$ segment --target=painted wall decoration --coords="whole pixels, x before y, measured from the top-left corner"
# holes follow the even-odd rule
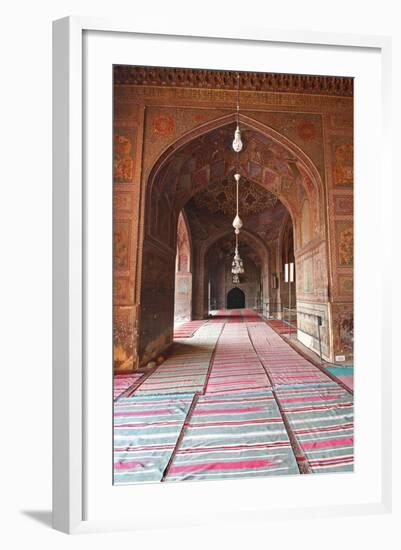
[[[128,305],[130,298],[130,285],[129,276],[121,276],[115,275],[113,279],[113,285],[114,303],[120,305]]]
[[[303,280],[304,284],[303,291],[306,293],[312,293],[313,291],[313,262],[312,258],[308,258],[304,260],[303,265]]]
[[[346,274],[340,273],[338,276],[339,287],[340,293],[344,295],[348,295],[352,296],[353,294],[353,275],[351,274]]]
[[[353,184],[353,147],[352,143],[345,143],[334,146],[334,152],[335,164],[333,170],[333,181],[336,186],[348,186]]]
[[[341,195],[339,196],[334,196],[334,213],[337,215],[353,215],[353,195],[347,195],[343,196]]]
[[[332,307],[333,323],[333,333],[335,354],[346,355],[346,361],[352,361],[353,357],[354,320],[353,309],[352,304],[337,304]]]
[[[124,191],[115,189],[113,195],[113,206],[114,212],[121,214],[127,214],[131,213],[133,206],[133,199],[131,191]]]
[[[173,116],[166,114],[164,115],[158,115],[153,117],[152,124],[152,130],[154,134],[162,136],[169,136],[173,134],[175,126]]]
[[[336,221],[336,229],[338,253],[338,261],[340,266],[353,266],[353,223],[350,221]]]
[[[309,200],[305,199],[302,206],[301,215],[301,246],[303,246],[309,242],[311,238],[311,222],[310,207]]]
[[[130,240],[131,230],[131,224],[129,220],[122,221],[116,221],[114,224],[114,236],[113,240],[114,246],[114,269],[118,270],[125,269],[129,268]]]
[[[134,131],[131,129],[117,129],[114,135],[114,150],[113,155],[114,155],[113,178],[115,183],[131,183],[133,178],[134,170]]]
[[[303,141],[310,142],[314,141],[317,136],[317,130],[315,125],[310,121],[307,120],[300,122],[297,127],[297,132],[299,136]]]

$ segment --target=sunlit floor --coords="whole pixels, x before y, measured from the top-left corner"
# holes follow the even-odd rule
[[[188,322],[175,329],[175,345],[164,362],[150,372],[116,376],[114,387],[115,406],[114,419],[114,484],[232,478],[328,472],[353,471],[353,395],[342,382],[303,357],[254,311],[245,309],[216,311],[210,320]]]

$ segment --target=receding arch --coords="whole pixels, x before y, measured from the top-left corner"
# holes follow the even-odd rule
[[[198,319],[206,316],[209,310],[226,308],[226,293],[238,284],[233,282],[231,271],[232,254],[234,249],[234,236],[232,230],[226,230],[219,233],[201,247],[198,264],[199,269],[196,275],[196,291],[194,295],[194,314]],[[239,285],[247,297],[247,307],[261,310],[264,299],[264,291],[268,297],[268,270],[269,262],[268,251],[262,240],[247,230],[241,232],[239,244],[239,248],[244,262],[245,274],[240,277]],[[211,283],[211,287],[207,287],[203,282]],[[212,301],[212,308],[209,302],[210,297]],[[220,254],[220,258],[216,258],[216,254]],[[209,288],[211,293],[209,297]]]
[[[178,220],[176,254],[175,285],[174,312],[174,322],[179,323],[191,320],[192,316],[192,243],[189,225],[184,211],[181,211]]]
[[[213,130],[224,127],[237,121],[237,113],[232,113],[217,118],[200,125],[185,133],[163,150],[154,164],[149,174],[148,181],[148,188],[152,186],[161,169],[168,161],[175,154],[185,145],[194,140],[205,135]],[[270,137],[275,141],[285,147],[300,159],[308,175],[322,186],[322,181],[318,170],[311,158],[296,144],[291,140],[271,127],[255,119],[244,114],[240,113],[239,118],[240,124],[246,127],[253,128],[263,134]]]
[[[162,182],[175,189],[176,183],[174,179],[177,175],[167,174],[169,165],[174,158],[198,140],[203,140],[214,131],[228,127],[236,121],[236,114],[232,113],[215,119],[199,126],[186,133],[165,149],[158,158],[150,172],[147,179],[146,194],[146,209],[154,214],[155,219],[160,220],[161,209],[170,208],[168,196],[163,192],[158,200],[154,196],[154,189]],[[307,196],[317,204],[322,203],[322,198],[324,194],[323,184],[318,170],[308,155],[297,145],[292,141],[272,128],[244,114],[240,114],[240,122],[244,130],[250,129],[262,136],[271,140],[278,146],[282,148],[283,153],[288,153],[292,168],[299,171],[298,183],[302,185]],[[246,175],[247,179],[263,185],[270,191],[276,195],[289,211],[294,225],[294,230],[298,232],[298,219],[300,214],[297,207],[298,197],[294,197],[294,201],[289,201],[288,182],[277,182],[274,177],[276,174],[267,167],[267,179],[271,174],[271,182],[261,182],[250,174]],[[182,199],[182,203],[176,205],[179,212],[188,200],[199,191],[199,186],[188,190]],[[146,222],[146,232],[152,234],[152,217],[148,216]],[[321,212],[318,212],[319,222],[324,221],[323,203],[321,205]],[[175,217],[175,224],[178,220],[178,211]],[[158,201],[164,203],[159,207]],[[200,167],[196,167],[195,171],[199,171]],[[315,196],[311,196],[313,189]],[[208,185],[207,180],[204,185]]]
[[[235,287],[228,291],[226,300],[227,304],[227,309],[242,309],[246,307],[246,300],[244,291],[237,287]]]
[[[233,230],[229,227],[228,228],[215,234],[209,239],[202,243],[197,255],[197,269],[194,275],[195,280],[193,300],[194,308],[193,312],[194,318],[201,318],[207,315],[208,311],[208,289],[207,285],[208,281],[207,258],[208,253],[216,244],[233,235]],[[260,259],[261,283],[262,288],[261,293],[262,306],[269,300],[270,258],[270,252],[268,248],[261,238],[250,231],[242,228],[240,238],[240,246],[245,243],[255,250]],[[225,303],[220,303],[221,307],[225,307]],[[205,280],[205,284],[201,283]]]

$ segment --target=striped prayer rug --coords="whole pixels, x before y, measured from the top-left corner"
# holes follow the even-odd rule
[[[174,339],[187,338],[192,337],[199,328],[209,321],[207,320],[196,320],[194,321],[190,321],[174,327]]]
[[[265,322],[277,332],[280,334],[289,334],[290,330],[289,324],[281,320],[269,320]],[[295,333],[297,329],[297,325],[295,321],[291,321],[291,332]]]
[[[236,310],[232,309],[233,310],[218,310],[212,317],[209,321],[211,323],[242,323],[243,319],[241,315],[240,310]]]
[[[292,430],[307,458],[313,473],[326,472],[342,472],[353,471],[354,457],[353,445],[354,435],[353,412],[353,396],[334,382],[324,386],[304,387],[296,386],[278,389],[275,394],[283,410],[287,417]]]
[[[166,474],[165,481],[203,480],[293,474],[300,474],[289,440],[287,433],[276,403],[271,391],[254,392],[234,393],[215,396],[201,396],[186,424],[183,438],[179,447]]]
[[[304,358],[286,343],[282,339],[275,331],[264,323],[249,323],[248,326],[250,335],[260,360],[267,371],[271,379],[274,386],[293,384],[307,384],[326,383],[332,380],[313,364]]]
[[[122,398],[114,403],[114,484],[119,485],[142,482],[156,482],[161,481],[165,469],[176,444],[183,425],[193,399],[193,393],[167,396],[154,396]]]
[[[249,338],[247,329],[245,324],[229,324],[224,327],[216,347],[209,378],[206,389],[206,394],[212,394],[223,393],[229,391],[236,391],[260,389],[266,389],[271,387],[265,371],[254,350]]]
[[[135,395],[165,394],[178,393],[186,393],[203,391],[213,351],[222,329],[223,325],[214,325],[204,324],[196,333],[192,338],[177,340],[177,344],[174,350],[174,354],[158,367],[141,385],[135,393]]]
[[[260,315],[257,311],[250,309],[244,309],[240,310],[242,318],[243,318],[243,322],[262,322],[262,319]]]
[[[114,375],[113,380],[113,398],[116,399],[126,390],[143,376],[143,373],[133,373],[131,374],[120,374]]]
[[[231,323],[258,322],[263,322],[260,316],[255,310],[249,309],[226,309],[224,310],[219,310],[215,313],[209,321],[211,323]]]

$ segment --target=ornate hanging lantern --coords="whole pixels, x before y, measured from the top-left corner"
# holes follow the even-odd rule
[[[243,225],[241,218],[239,216],[239,188],[240,174],[236,173],[234,177],[236,181],[236,215],[234,219],[232,224],[235,230],[235,234],[238,235]]]
[[[234,139],[232,143],[233,150],[237,153],[238,153],[242,150],[243,144],[241,138],[241,133],[238,123],[234,134]]]
[[[232,143],[233,150],[237,153],[238,153],[242,150],[243,146],[243,144],[241,138],[241,133],[239,125],[239,82],[240,76],[239,78],[239,73],[237,73],[237,124],[236,129],[234,133],[234,139]]]
[[[239,163],[239,153],[242,149],[243,145],[241,138],[241,134],[239,126],[239,75],[237,72],[237,126],[234,135],[234,140],[232,145],[234,150],[237,154],[237,172],[234,176],[236,184],[236,215],[232,224],[235,231],[236,243],[234,257],[232,262],[231,271],[233,276],[232,280],[234,284],[239,284],[240,280],[239,275],[244,273],[244,269],[243,262],[239,254],[238,247],[238,236],[243,225],[242,221],[239,215],[239,190],[240,174],[238,173]]]
[[[234,258],[233,258],[231,271],[233,275],[237,275],[237,276],[244,273],[243,261],[242,260],[239,254],[238,249],[238,245],[237,247],[236,245],[235,250]],[[238,236],[236,236],[236,239],[238,239]]]
[[[240,176],[237,172],[234,177],[236,181],[236,215],[232,224],[235,230],[236,243],[234,257],[232,263],[231,271],[234,276],[232,281],[237,284],[239,283],[239,275],[244,273],[243,262],[239,254],[238,247],[238,236],[243,225],[241,218],[239,216],[239,186]],[[235,281],[233,280],[235,276]]]

